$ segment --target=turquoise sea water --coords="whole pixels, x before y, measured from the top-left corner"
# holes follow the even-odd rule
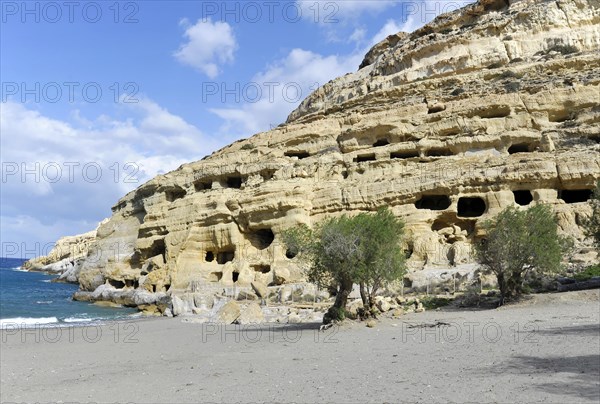
[[[33,272],[21,271],[20,267],[26,260],[10,258],[0,258],[0,326],[5,327],[8,323],[29,326],[34,326],[39,324],[58,325],[85,324],[110,320],[125,319],[139,316],[137,310],[129,308],[116,308],[102,307],[89,303],[73,301],[71,297],[78,288],[78,285],[50,282],[56,276]]]

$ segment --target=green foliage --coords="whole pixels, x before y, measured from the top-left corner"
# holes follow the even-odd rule
[[[389,282],[403,277],[405,270],[405,257],[399,245],[404,232],[404,224],[387,209],[383,209],[374,214],[362,213],[353,217],[343,215],[320,222],[313,230],[304,225],[284,231],[281,239],[291,254],[296,256],[304,267],[309,280],[322,287],[333,285],[337,290],[335,309],[344,308],[353,284],[360,284],[363,292],[363,302],[370,308],[373,303],[373,297],[379,289]],[[338,312],[333,313],[329,318],[335,319]]]
[[[385,285],[397,279],[401,279],[406,271],[405,262],[406,258],[405,254],[399,247],[404,231],[404,224],[393,215],[391,211],[386,209],[378,211],[375,215],[360,214],[355,219],[356,224],[360,230],[361,234],[359,261],[355,271],[354,282],[359,283],[365,288],[367,293],[366,302],[367,308],[371,308],[373,304],[373,299],[377,291]]]
[[[596,249],[600,255],[600,181],[598,181],[593,197],[591,201],[593,211],[590,219],[586,221],[585,226],[587,235],[593,238],[595,243]]]
[[[585,270],[574,275],[574,278],[579,281],[583,281],[591,279],[593,277],[600,277],[600,264],[595,264],[597,265],[590,266],[585,269]]]
[[[428,296],[421,299],[421,302],[426,310],[434,310],[448,305],[453,302],[454,298],[449,298],[430,296]]]
[[[496,275],[501,294],[501,304],[507,299],[525,293],[523,282],[528,271],[535,270],[540,273],[560,272],[562,258],[569,247],[569,241],[558,235],[558,227],[554,215],[549,207],[545,205],[536,205],[526,210],[522,210],[512,207],[503,210],[494,220],[485,222],[484,227],[487,232],[487,237],[477,248],[480,262],[487,267]]]
[[[255,147],[256,146],[251,143],[248,143],[244,144],[241,148],[241,150],[251,150],[255,148]]]
[[[330,322],[342,321],[346,318],[347,314],[345,308],[339,308],[335,306],[332,306],[327,312],[324,316],[324,323],[327,324],[332,323]]]

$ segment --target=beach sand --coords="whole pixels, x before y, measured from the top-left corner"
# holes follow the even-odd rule
[[[161,318],[83,328],[2,330],[0,399],[4,402],[60,401],[67,402],[320,402],[551,402],[564,403],[600,401],[600,293],[595,290],[534,296],[527,302],[490,310],[468,310],[450,309],[407,315],[397,319],[384,319],[374,328],[367,328],[364,323],[349,323],[319,333],[317,324],[241,327],[200,324],[179,318]]]

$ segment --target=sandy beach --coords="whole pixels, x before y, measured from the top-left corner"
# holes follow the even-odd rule
[[[554,402],[558,403],[595,402],[600,401],[600,290],[548,295],[535,295],[527,302],[491,310],[448,309],[407,315],[399,319],[382,319],[375,328],[367,328],[364,323],[347,323],[320,333],[318,324],[241,326],[222,326],[194,323],[192,319],[161,318],[77,328],[17,330],[9,329],[2,331],[1,356],[1,402],[356,402]]]

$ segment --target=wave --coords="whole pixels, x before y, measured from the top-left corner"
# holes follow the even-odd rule
[[[95,319],[90,318],[86,318],[68,317],[70,318],[65,318],[63,321],[67,323],[73,323],[90,322],[94,320]]]
[[[51,304],[54,302],[52,301],[36,301],[36,304]]]
[[[49,279],[46,279],[48,280],[41,280],[41,282],[48,283],[49,283],[53,280]]]
[[[28,270],[23,268],[19,266],[17,267],[10,268],[10,270],[18,272],[29,272]]]
[[[10,326],[11,328],[15,327],[28,328],[35,327],[41,325],[46,325],[56,323],[59,321],[57,317],[43,317],[39,318],[19,317],[14,318],[0,319],[0,329],[5,329]]]

